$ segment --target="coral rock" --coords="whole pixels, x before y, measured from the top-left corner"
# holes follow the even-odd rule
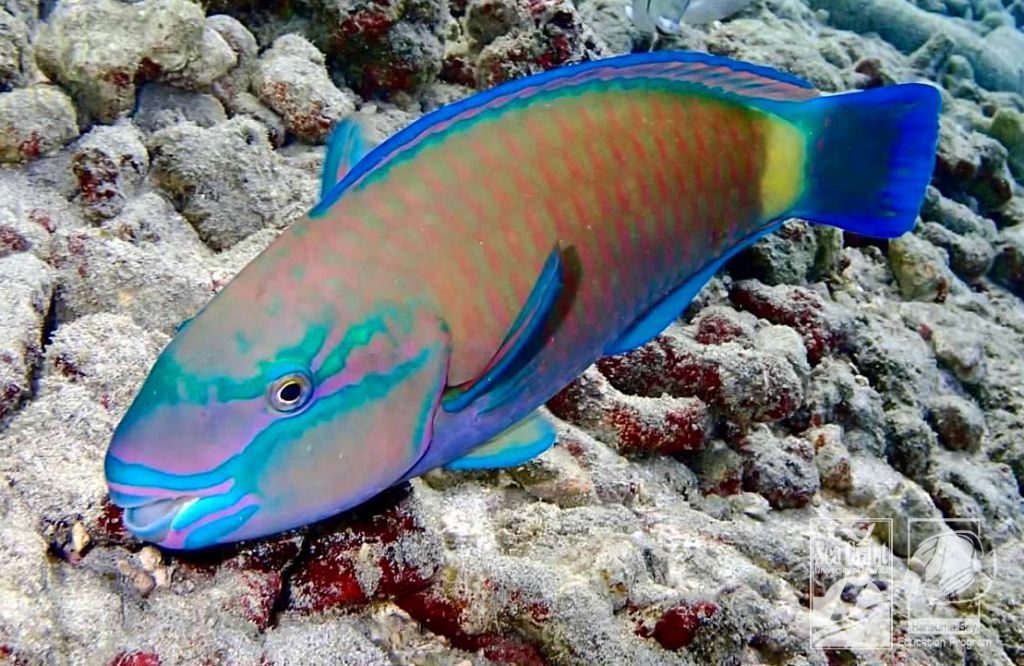
[[[815,460],[823,487],[842,492],[851,488],[853,483],[850,456],[849,452],[842,442],[842,431],[838,426],[832,425],[808,431],[805,435],[815,448]]]
[[[318,15],[325,26],[322,40],[325,52],[342,67],[348,83],[356,92],[365,97],[392,95],[397,92],[419,90],[433,82],[440,71],[443,54],[442,33],[445,23],[445,9],[441,4],[422,0],[343,0],[323,2],[323,11]]]
[[[721,344],[727,342],[741,342],[753,340],[756,319],[747,313],[742,313],[726,306],[710,306],[701,310],[692,321],[697,328],[695,339],[702,344]]]
[[[895,468],[912,479],[919,481],[924,478],[931,465],[932,452],[937,446],[937,439],[935,433],[914,409],[897,409],[888,413],[888,443],[886,457]]]
[[[263,227],[282,227],[305,212],[314,202],[316,181],[285,165],[273,150],[264,127],[252,119],[237,117],[206,130],[189,124],[174,126],[156,133],[151,138],[152,175],[156,183],[171,195],[177,208],[196,229],[203,240],[214,250],[226,249]]]
[[[968,527],[980,525],[982,541],[990,548],[1012,540],[1019,540],[1024,531],[1024,501],[1017,490],[1016,480],[1008,465],[981,460],[974,460],[943,454],[928,478],[924,482],[936,505],[954,530],[959,519],[965,521]]]
[[[487,88],[531,74],[537,73],[564,65],[592,59],[602,52],[593,35],[584,26],[578,12],[572,3],[565,0],[534,0],[528,3],[528,9],[536,29],[530,30],[513,30],[494,39],[480,52],[476,62],[476,85],[481,88]]]
[[[49,311],[53,285],[52,270],[32,254],[20,253],[0,258],[0,419],[11,413],[32,390],[32,376],[41,354],[42,346],[45,342],[42,338],[44,320]]]
[[[128,122],[112,126],[97,126],[79,140],[73,150],[71,166],[78,184],[78,192],[75,199],[85,207],[87,216],[100,219],[113,217],[123,209],[128,199],[132,197],[144,178],[148,167],[148,154],[137,129]]]
[[[946,252],[915,234],[908,234],[889,242],[889,259],[903,297],[909,300],[944,302],[951,288],[952,278],[947,266],[948,260]]]
[[[194,315],[213,294],[212,281],[199,257],[192,255],[175,255],[161,252],[159,246],[149,244],[137,246],[116,238],[110,238],[100,230],[91,229],[58,234],[54,242],[54,265],[58,268],[57,315],[60,321],[67,321],[83,315],[110,312],[128,315],[143,328],[171,333],[181,321]]]
[[[699,630],[710,622],[719,612],[718,606],[710,601],[699,601],[672,607],[665,611],[650,631],[642,630],[640,635],[653,637],[663,647],[668,650],[679,650],[691,644],[696,637]]]
[[[839,348],[845,341],[852,323],[848,316],[817,293],[806,288],[791,286],[767,287],[756,281],[741,281],[734,284],[730,292],[730,299],[739,307],[773,323],[792,327],[802,335],[810,362],[815,364],[821,360],[822,356]]]
[[[0,94],[0,162],[19,162],[39,157],[55,150],[77,136],[79,132],[74,105],[69,97],[56,86],[40,84],[25,88]]]
[[[720,440],[713,440],[707,444],[706,448],[699,456],[695,465],[695,469],[700,480],[701,491],[707,495],[734,495],[741,491],[743,476],[743,458]]]
[[[955,450],[979,451],[985,430],[985,422],[983,414],[971,401],[952,395],[934,398],[929,405],[929,419],[939,436],[939,441],[947,448]]]
[[[788,508],[805,506],[819,489],[821,484],[818,470],[814,462],[814,449],[807,441],[791,437],[779,442],[762,426],[743,439],[740,444],[740,453],[744,458],[743,489],[761,494],[774,508]]]
[[[152,82],[140,87],[138,94],[138,103],[133,119],[135,124],[141,129],[149,133],[184,122],[192,122],[201,127],[211,127],[227,119],[224,108],[220,101],[212,95],[177,88],[157,82]]]
[[[506,0],[471,0],[467,3],[466,12],[466,29],[469,36],[479,45],[485,46],[498,37],[507,34],[513,30],[527,26],[531,18],[529,4],[524,0],[514,0],[510,3]]]
[[[998,253],[993,264],[992,273],[993,279],[1009,288],[1020,296],[1024,298],[1024,226],[1008,227],[1002,230],[997,245]]]
[[[698,397],[717,411],[739,423],[778,421],[793,413],[804,397],[802,382],[788,360],[774,354],[741,348],[734,343],[704,346],[688,341],[685,337],[669,332],[628,355],[603,358],[597,365],[617,389],[628,394],[651,397],[667,394],[677,397]]]
[[[399,596],[424,587],[436,572],[439,546],[431,532],[426,531],[416,512],[414,503],[405,502],[351,523],[342,531],[311,538],[307,555],[300,560],[291,581],[290,608],[306,612],[320,611],[328,608],[362,604],[373,598]]]
[[[62,2],[58,5],[40,29],[36,45],[36,57],[43,71],[71,91],[87,112],[104,122],[110,122],[133,109],[137,84],[160,76],[187,72],[194,62],[202,62],[211,45],[205,27],[202,7],[187,0],[148,0],[128,5],[108,0]],[[209,72],[202,78],[212,80],[234,64],[228,60],[217,63],[224,70]]]
[[[63,383],[84,387],[96,401],[117,415],[126,410],[150,367],[169,338],[161,333],[145,331],[128,317],[105,313],[84,316],[59,326],[52,336],[47,346],[41,376],[40,389],[43,394],[58,390]],[[111,353],[116,353],[116,362],[111,362]]]
[[[270,49],[263,54],[254,72],[253,87],[261,100],[270,108],[281,115],[288,130],[307,142],[322,144],[334,123],[355,111],[356,98],[349,90],[341,91],[331,81],[324,66],[324,56],[310,43],[298,35],[289,34],[278,38]]]
[[[637,452],[673,454],[700,450],[711,428],[710,414],[706,404],[698,398],[650,397],[625,395],[611,386],[601,374],[592,368],[548,402],[548,406],[555,415],[580,426],[586,427],[623,453]]]
[[[968,132],[951,120],[944,117],[940,123],[936,170],[936,181],[940,190],[949,196],[966,193],[976,197],[985,210],[997,209],[1011,199],[1013,191],[1012,180],[1006,164],[1007,150],[995,140],[978,132]]]
[[[0,8],[0,90],[7,90],[13,85],[21,83],[23,76],[23,60],[28,50],[28,27],[22,18],[9,12],[5,8]]]

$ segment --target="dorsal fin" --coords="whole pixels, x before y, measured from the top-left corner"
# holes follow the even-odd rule
[[[320,194],[321,199],[328,197],[333,189],[365,155],[371,151],[377,144],[369,139],[370,129],[367,114],[357,112],[340,121],[332,130],[328,137],[322,172]]]
[[[365,177],[412,150],[428,138],[442,133],[453,125],[486,114],[493,115],[513,106],[542,100],[550,96],[564,94],[572,88],[609,87],[624,83],[648,81],[656,87],[697,88],[720,94],[770,102],[793,102],[818,97],[820,92],[807,81],[774,69],[705,53],[677,51],[655,51],[614,57],[567,66],[508,82],[432,111],[387,139],[350,170],[335,189],[317,205],[311,215],[320,214],[334,203],[343,191],[360,183]]]

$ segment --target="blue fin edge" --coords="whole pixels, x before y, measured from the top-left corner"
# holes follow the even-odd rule
[[[604,349],[604,355],[609,356],[625,353],[644,345],[658,336],[674,321],[678,318],[689,304],[718,271],[735,255],[779,228],[784,220],[776,220],[765,228],[746,237],[718,258],[710,262],[693,274],[680,286],[659,301],[643,315],[633,322],[623,334]]]
[[[471,470],[505,468],[520,465],[536,457],[554,445],[557,438],[557,434],[552,424],[539,412],[535,411],[530,416],[463,456],[446,464],[446,468],[452,470]],[[488,452],[487,447],[506,439],[511,440],[503,442],[504,446],[496,452]],[[516,442],[516,435],[528,428],[530,437]]]

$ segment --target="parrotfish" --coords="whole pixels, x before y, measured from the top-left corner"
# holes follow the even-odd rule
[[[355,119],[344,120],[329,136],[320,202],[283,232],[177,332],[159,356],[112,437],[104,467],[113,503],[125,508],[124,525],[139,538],[173,549],[192,549],[270,535],[324,519],[437,467],[462,470],[516,466],[553,446],[557,433],[541,407],[596,360],[644,346],[668,327],[727,260],[792,217],[876,237],[896,237],[912,229],[934,166],[941,96],[933,85],[915,83],[823,96],[807,82],[769,68],[700,53],[660,52],[601,59],[515,80],[433,111],[375,146]]]

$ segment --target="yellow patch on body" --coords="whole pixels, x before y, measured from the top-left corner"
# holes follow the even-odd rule
[[[805,134],[795,126],[777,117],[770,117],[764,121],[764,166],[760,186],[763,214],[769,219],[781,215],[793,205],[801,195],[804,187],[804,172],[807,149]]]

